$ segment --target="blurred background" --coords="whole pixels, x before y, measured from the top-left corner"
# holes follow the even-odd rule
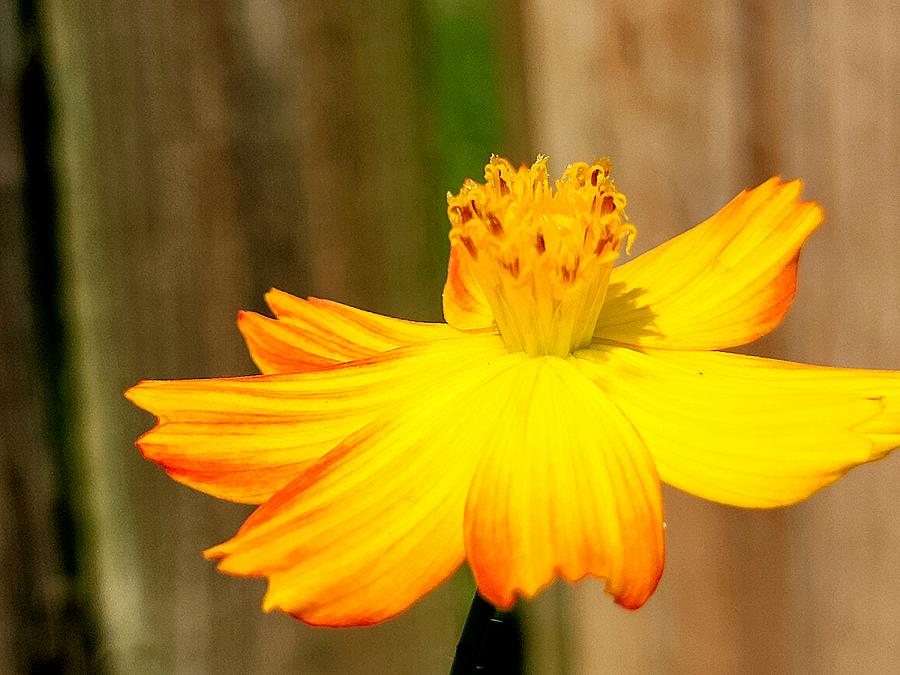
[[[153,423],[120,394],[139,379],[247,374],[254,372],[234,323],[239,308],[263,310],[262,295],[271,286],[408,318],[437,320],[447,251],[445,193],[480,172],[491,151],[524,163],[545,152],[556,176],[571,162],[609,154],[638,232],[637,253],[708,217],[737,192],[774,174],[805,178],[808,197],[823,203],[829,218],[802,255],[798,298],[786,324],[747,352],[836,365],[900,369],[900,9],[891,1],[707,1],[400,0],[396,2],[253,0],[196,1],[22,0],[0,3],[0,549],[0,672],[219,673],[446,673],[473,588],[463,574],[390,623],[365,629],[320,630],[258,609],[265,583],[220,576],[199,552],[231,535],[249,509],[193,493],[141,458],[132,441]],[[613,605],[596,582],[556,587],[520,607],[528,673],[894,673],[900,664],[900,455],[856,471],[800,506],[772,512],[727,509],[667,489],[668,563],[660,588],[645,608],[631,614]]]

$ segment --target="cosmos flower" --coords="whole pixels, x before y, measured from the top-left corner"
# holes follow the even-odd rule
[[[223,499],[260,505],[233,538],[205,552],[225,573],[269,578],[264,606],[321,626],[377,623],[402,611],[468,561],[481,595],[498,608],[509,608],[520,597],[530,597],[559,577],[573,582],[588,575],[605,579],[607,591],[623,606],[636,609],[652,595],[664,566],[664,529],[659,480],[706,499],[742,507],[775,507],[799,501],[861,463],[875,460],[900,443],[900,373],[809,366],[715,351],[747,343],[769,332],[781,321],[794,295],[799,250],[823,217],[817,204],[799,201],[800,183],[773,179],[739,195],[709,220],[616,268],[613,264],[635,235],[606,161],[574,164],[551,186],[544,157],[521,169],[495,156],[486,167],[484,184],[469,180],[449,201],[451,254],[443,301],[445,323],[420,323],[385,317],[326,300],[297,298],[274,289],[265,298],[277,319],[241,312],[238,324],[263,375],[222,379],[142,382],[127,392],[128,399],[157,416],[158,424],[137,442],[142,452],[180,482]]]

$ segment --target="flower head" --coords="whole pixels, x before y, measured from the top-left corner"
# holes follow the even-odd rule
[[[740,194],[711,219],[621,266],[612,265],[636,232],[624,217],[625,198],[614,188],[608,161],[572,165],[551,188],[545,158],[520,169],[495,156],[486,167],[484,184],[467,180],[459,194],[449,196],[451,255],[443,302],[445,323],[412,323],[313,298],[304,300],[273,290],[266,297],[276,319],[241,312],[238,324],[263,375],[228,379],[141,382],[126,396],[158,417],[158,424],[138,441],[141,451],[177,480],[221,498],[260,505],[232,539],[207,551],[224,572],[270,579],[264,605],[321,626],[375,623],[399,613],[468,560],[481,594],[499,608],[534,594],[558,577],[573,581],[589,575],[606,579],[607,589],[623,607],[638,608],[653,593],[663,568],[664,538],[659,479],[707,499],[744,507],[774,507],[799,501],[860,463],[878,459],[900,443],[900,373],[810,366],[712,351],[749,342],[776,327],[793,299],[800,246],[823,219],[819,206],[798,201],[801,184],[773,179]]]

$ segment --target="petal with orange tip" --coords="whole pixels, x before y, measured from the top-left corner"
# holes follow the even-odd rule
[[[330,364],[360,359],[410,344],[455,337],[458,333],[445,324],[416,322],[383,316],[331,301],[314,298],[302,299],[272,288],[266,295],[267,302],[278,319],[273,319],[251,312],[240,312],[238,324],[254,361],[263,373],[301,372]]]
[[[460,330],[477,330],[491,328],[494,324],[493,314],[482,289],[467,265],[458,245],[451,245],[448,273],[443,292],[443,311],[445,322]]]
[[[623,606],[636,609],[653,593],[663,569],[664,543],[660,487],[650,456],[634,428],[610,400],[569,362],[552,356],[529,360],[518,372],[519,379],[502,414],[498,415],[488,449],[475,474],[467,502],[465,530],[467,556],[481,594],[496,607],[509,608],[518,596],[531,597],[559,576],[572,582],[588,575],[605,578],[607,591]]]
[[[900,377],[897,373],[817,367],[723,353],[650,349],[636,350],[620,346],[598,345],[576,352],[576,363],[611,397],[640,432],[663,481],[692,494],[721,503],[743,507],[764,508],[793,504],[832,482],[858,464],[878,459],[900,443]]]
[[[795,294],[797,262],[801,246],[823,219],[822,209],[815,203],[798,201],[802,186],[799,180],[783,183],[776,177],[753,189],[743,192],[710,219],[613,270],[608,293],[595,330],[595,337],[627,344],[679,349],[719,349],[747,343],[768,333],[781,322]]]
[[[404,402],[462,370],[507,353],[497,336],[463,336],[459,338],[405,347],[375,357],[298,374],[180,381],[143,381],[125,393],[132,402],[159,417],[159,423],[137,442],[145,456],[161,465],[176,480],[220,498],[245,503],[261,503],[300,474],[310,464],[354,432]]]
[[[332,345],[294,323],[271,318],[249,311],[241,311],[238,315],[238,327],[243,336],[252,359],[261,372],[265,374],[304,372],[326,366],[344,362],[348,360],[345,350],[338,351]]]
[[[372,624],[396,615],[444,580],[463,560],[463,510],[467,491],[487,431],[493,423],[492,414],[509,396],[511,370],[525,357],[507,353],[442,382],[440,386],[413,397],[390,418],[381,418],[352,435],[256,511],[232,539],[206,552],[207,557],[221,559],[220,570],[230,574],[269,577],[264,609],[285,611],[313,625],[343,626]]]

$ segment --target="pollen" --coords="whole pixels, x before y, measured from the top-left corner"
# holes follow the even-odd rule
[[[533,356],[548,355],[563,356],[590,343],[607,288],[611,269],[623,246],[628,249],[636,232],[625,218],[626,197],[617,191],[611,177],[611,167],[608,159],[570,165],[559,180],[551,187],[545,156],[539,156],[531,166],[516,168],[507,160],[494,155],[486,166],[484,184],[468,178],[457,195],[448,194],[448,214],[451,224],[450,241],[459,251],[487,297],[502,337],[510,351],[523,351]]]

